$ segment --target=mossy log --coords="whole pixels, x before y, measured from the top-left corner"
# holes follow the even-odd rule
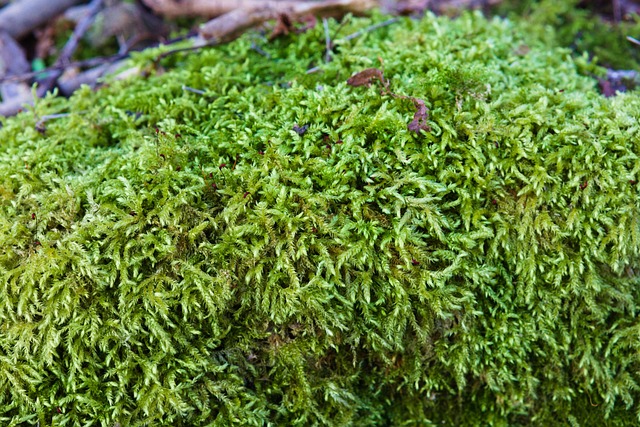
[[[638,262],[640,251],[640,124],[640,97],[636,91],[605,99],[596,91],[596,68],[523,24],[468,14],[454,20],[429,15],[419,21],[407,19],[347,41],[339,37],[385,19],[380,16],[329,25],[336,46],[332,62],[325,63],[325,33],[321,28],[269,42],[250,34],[226,46],[170,56],[153,69],[148,51],[132,61],[149,71],[147,77],[113,82],[94,93],[86,87],[67,100],[51,97],[38,101],[32,110],[2,121],[0,144],[0,425],[9,426],[412,425],[631,425],[639,421],[640,339]],[[379,68],[385,77],[357,87],[346,83],[350,76],[369,68]]]

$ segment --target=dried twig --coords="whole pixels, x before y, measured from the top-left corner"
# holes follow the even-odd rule
[[[323,24],[325,36],[325,62],[330,62],[331,60],[331,55],[332,45],[330,36],[329,32],[329,28],[327,18],[323,18]]]
[[[184,85],[182,86],[182,90],[201,95],[206,95],[206,92],[203,90],[194,88]]]
[[[324,0],[311,2],[307,1],[266,1],[250,9],[236,9],[206,23],[200,29],[200,34],[204,39],[222,42],[230,41],[240,35],[247,29],[269,20],[274,19],[283,14],[294,20],[306,15],[313,15],[326,17],[331,16],[342,16],[348,13],[354,13],[361,14],[371,9],[377,5],[377,0]]]
[[[384,21],[370,26],[346,36],[340,40],[348,41],[356,38],[380,28],[387,26],[399,21],[400,18],[396,17]]]
[[[101,0],[92,0],[89,4],[86,14],[78,23],[69,39],[63,48],[56,62],[59,65],[67,65],[69,62],[78,45],[80,40],[95,20],[95,17],[102,7],[103,1]]]
[[[69,65],[70,60],[78,45],[80,40],[92,24],[97,14],[102,7],[102,0],[92,0],[88,8],[87,13],[76,26],[72,34],[62,50],[54,65],[58,67],[56,71],[52,73],[42,82],[38,88],[39,97],[43,95],[54,87],[58,79],[62,74],[64,69]]]
[[[305,0],[177,0],[142,0],[145,4],[158,14],[170,17],[186,16],[201,17],[217,17],[233,11],[241,10],[250,11],[258,9],[268,9],[274,11],[276,15],[280,13],[287,13],[287,9],[295,8],[304,3],[313,4],[321,4],[327,2],[324,0],[313,1]]]
[[[104,76],[115,72],[122,68],[125,63],[125,59],[119,61],[103,64],[80,73],[76,75],[59,79],[57,85],[62,95],[69,96],[82,85],[87,85],[94,89],[98,84],[100,79]],[[123,75],[119,78],[126,78],[126,75]],[[138,69],[130,69],[136,71]],[[123,73],[127,73],[126,69]]]
[[[640,40],[637,39],[633,37],[629,36],[627,36],[627,40],[637,45],[640,45]]]
[[[58,87],[62,95],[69,96],[82,85],[88,85],[94,88],[101,77],[105,75],[116,71],[124,65],[124,60],[103,64],[73,76],[61,78],[58,82]],[[29,95],[25,97],[9,99],[0,104],[0,116],[9,116],[17,114],[26,105],[33,105],[34,101],[30,92]],[[127,77],[124,74],[122,78]]]
[[[43,70],[27,72],[11,76],[0,77],[0,83],[7,82],[26,81],[38,76],[51,74],[60,70],[64,70],[66,68],[88,68],[99,67],[107,64],[111,64],[129,57],[128,53],[123,54],[116,54],[111,56],[101,57],[97,57],[84,60],[70,62],[66,67],[61,65],[49,67]]]

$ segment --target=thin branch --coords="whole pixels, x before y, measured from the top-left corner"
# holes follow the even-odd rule
[[[204,40],[198,36],[191,38],[193,45],[191,46],[173,49],[162,53],[155,58],[155,62],[156,62],[167,57],[178,53],[187,52],[198,50],[205,47],[218,45],[219,43],[215,40]]]
[[[356,38],[380,28],[387,26],[399,21],[400,18],[395,17],[385,21],[372,25],[361,30],[355,32],[342,38],[341,40],[348,41]]]
[[[637,45],[640,45],[640,40],[637,39],[630,36],[627,36],[627,40]]]
[[[329,30],[328,22],[327,18],[323,18],[323,24],[325,36],[325,62],[330,62],[331,60],[331,53],[332,45]]]
[[[269,9],[275,11],[276,15],[279,13],[286,13],[285,9],[289,9],[297,7],[302,4],[321,4],[326,2],[326,0],[182,0],[178,1],[172,0],[142,0],[148,7],[152,9],[155,13],[169,17],[191,16],[192,17],[207,17],[211,18],[221,16],[233,11],[240,10],[250,11],[258,9]]]
[[[201,95],[206,95],[206,92],[203,90],[198,89],[183,85],[182,88],[185,92],[186,91]]]
[[[129,57],[129,53],[125,53],[123,54],[116,54],[111,56],[101,57],[97,57],[84,60],[70,62],[66,67],[61,65],[53,65],[43,70],[27,72],[11,76],[0,77],[0,83],[14,81],[25,81],[40,76],[54,73],[69,67],[86,68],[90,68],[112,63]]]
[[[331,0],[309,1],[294,1],[286,0],[280,1],[267,0],[251,9],[235,9],[204,24],[200,29],[200,34],[204,39],[225,42],[235,39],[247,29],[272,19],[276,19],[279,15],[285,15],[294,20],[306,15],[312,15],[326,17],[344,16],[348,13],[364,13],[378,5],[378,0]]]
[[[266,57],[266,58],[271,59],[271,55],[267,52],[262,49],[256,42],[252,42],[251,47],[251,49],[255,51],[259,54]]]
[[[374,31],[385,26],[391,25],[399,20],[399,18],[395,18],[389,19],[380,23],[370,26],[337,40],[338,41],[348,41],[356,38],[361,36],[366,33]],[[310,74],[315,73],[321,71],[321,66],[317,66],[311,68],[306,71],[306,74]]]
[[[99,79],[108,74],[115,72],[125,64],[124,60],[103,64],[85,71],[74,76],[59,79],[57,85],[62,95],[69,96],[82,85],[87,85],[93,88],[98,84]]]
[[[43,95],[54,87],[58,79],[62,74],[65,67],[69,65],[70,59],[77,48],[80,40],[94,21],[97,14],[102,7],[102,0],[92,0],[88,7],[87,13],[76,26],[72,34],[63,48],[59,56],[54,65],[59,67],[56,71],[50,74],[41,84],[38,88],[38,93],[41,97]]]
[[[63,48],[56,62],[59,65],[67,65],[69,62],[78,45],[80,40],[84,35],[94,21],[97,14],[102,9],[102,0],[92,0],[89,4],[86,14],[77,24],[72,34]]]

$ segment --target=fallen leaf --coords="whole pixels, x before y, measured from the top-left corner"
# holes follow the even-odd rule
[[[288,15],[284,14],[279,14],[276,21],[276,24],[270,36],[269,35],[269,40],[272,40],[278,37],[283,35],[287,35],[294,30],[294,27],[291,19]]]
[[[347,84],[354,87],[363,86],[370,87],[373,80],[377,79],[386,87],[388,86],[388,82],[384,78],[383,72],[379,69],[375,68],[368,68],[351,76],[347,81]]]
[[[408,124],[408,130],[415,132],[419,134],[421,130],[429,132],[431,129],[427,123],[428,115],[428,109],[426,106],[424,101],[418,98],[411,98],[417,110],[414,114],[413,120]]]

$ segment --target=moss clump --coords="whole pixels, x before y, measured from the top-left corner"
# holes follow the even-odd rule
[[[227,46],[168,59],[165,74],[113,84],[95,94],[83,89],[68,101],[51,98],[38,104],[34,111],[3,122],[0,142],[0,424],[17,425],[273,425],[627,425],[637,421],[640,356],[637,267],[639,252],[640,97],[634,92],[607,99],[596,93],[594,81],[578,74],[587,65],[529,35],[518,23],[465,15],[454,21],[427,16],[419,22],[409,20],[339,45],[339,54],[317,74],[304,74],[324,56],[323,29],[261,46],[270,58],[252,50],[250,37]],[[380,86],[352,87],[345,83],[350,74],[375,65],[380,55],[392,92],[423,100],[429,109],[429,132],[415,133],[406,128],[416,110],[410,100],[380,95]],[[49,121],[35,130],[41,116],[64,112],[70,115]],[[345,32],[365,27],[371,20],[351,20]],[[183,86],[206,91],[205,96],[183,90]]]
[[[571,48],[574,54],[580,55],[585,53],[601,65],[613,69],[627,69],[638,70],[640,61],[640,48],[626,40],[627,36],[638,38],[640,34],[640,19],[633,15],[620,22],[607,21],[604,16],[583,8],[600,3],[611,8],[614,2],[588,2],[577,0],[556,1],[552,0],[517,0],[502,3],[498,8],[497,12],[508,13],[517,13],[525,20],[532,31],[539,34],[551,43]]]

